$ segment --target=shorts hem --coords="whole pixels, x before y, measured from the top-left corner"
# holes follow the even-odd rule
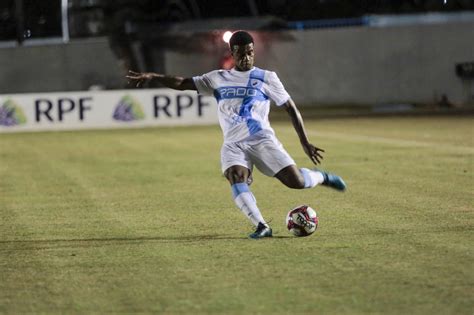
[[[243,164],[245,163],[231,163],[230,165],[226,166],[221,166],[222,175],[223,174],[225,174],[225,171],[231,167],[234,166],[242,166],[248,169],[249,169],[250,172],[252,172],[252,169],[248,167],[250,166],[248,165]]]
[[[274,174],[272,175],[267,175],[270,177],[276,177],[274,176],[280,172],[280,171],[289,166],[294,165],[296,166],[296,164],[297,163],[293,162],[289,164],[280,168],[278,171],[274,172]]]

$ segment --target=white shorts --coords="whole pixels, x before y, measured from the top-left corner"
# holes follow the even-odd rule
[[[263,134],[261,135],[256,135],[249,140],[231,143],[224,143],[221,150],[221,165],[223,174],[229,167],[236,165],[240,165],[245,167],[252,171],[254,165],[265,175],[272,177],[284,168],[291,165],[295,165],[294,161],[286,151],[278,140],[274,135]]]

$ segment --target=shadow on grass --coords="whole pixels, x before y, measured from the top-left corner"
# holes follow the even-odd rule
[[[0,251],[31,250],[49,249],[65,247],[67,248],[78,247],[94,247],[108,245],[112,245],[135,244],[139,245],[148,242],[173,243],[171,242],[190,243],[195,243],[213,241],[227,241],[231,240],[236,241],[254,241],[245,236],[239,236],[241,237],[219,234],[212,235],[195,235],[173,236],[125,237],[84,238],[62,239],[48,239],[26,240],[0,240]],[[273,239],[280,239],[295,238],[291,236],[273,236]],[[262,240],[264,241],[271,240],[270,238]],[[1,248],[3,244],[7,248]]]

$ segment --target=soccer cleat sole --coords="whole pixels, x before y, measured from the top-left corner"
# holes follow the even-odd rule
[[[270,237],[274,236],[272,234],[272,230],[270,229],[269,231],[265,231],[261,233],[255,234],[257,233],[253,233],[248,236],[251,239],[256,239],[254,240]]]

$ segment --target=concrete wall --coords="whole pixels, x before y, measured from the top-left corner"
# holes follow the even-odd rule
[[[36,92],[67,91],[87,90],[92,85],[102,85],[107,88],[120,88],[124,85],[123,72],[117,59],[113,54],[106,38],[101,38],[84,40],[74,40],[67,44],[62,44],[35,46],[26,46],[0,49],[0,94],[13,93]]]
[[[445,93],[450,101],[461,104],[473,100],[474,90],[472,82],[465,86],[455,74],[454,67],[456,62],[474,61],[474,22],[454,24],[388,27],[383,28],[369,27],[338,28],[301,31],[290,31],[276,39],[269,33],[257,33],[256,66],[276,71],[285,86],[296,102],[307,104],[373,104],[406,102],[415,103],[434,103]],[[210,70],[217,65],[215,56],[207,54],[188,54],[169,52],[166,55],[167,72],[192,75]],[[267,40],[258,42],[259,37]]]
[[[285,86],[298,104],[376,104],[405,102],[416,103],[432,103],[440,99],[442,94],[446,94],[451,102],[462,104],[473,102],[474,88],[472,82],[465,84],[455,75],[454,66],[457,62],[474,61],[474,22],[435,25],[384,27],[361,27],[261,33],[254,33],[256,40],[256,66],[277,71]],[[0,94],[11,93],[85,90],[95,84],[114,89],[125,87],[124,72],[109,46],[106,38],[73,41],[67,45],[5,48],[0,50]],[[189,76],[201,74],[217,68],[225,47],[220,39],[208,45],[206,52],[191,52],[186,53],[168,50],[163,52],[161,47],[151,54],[165,59],[155,64],[165,64],[164,69],[148,69],[155,71],[165,71],[170,74]]]

